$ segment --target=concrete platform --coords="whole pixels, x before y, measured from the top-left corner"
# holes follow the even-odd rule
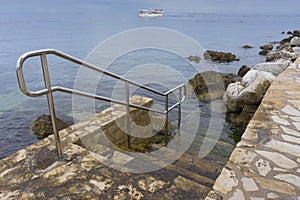
[[[221,199],[240,200],[262,200],[266,199],[291,200],[300,200],[300,58],[298,58],[295,63],[288,67],[285,71],[281,73],[271,85],[264,97],[262,102],[249,124],[239,143],[233,152],[227,164],[213,186],[213,189],[206,198],[206,200],[217,200]]]

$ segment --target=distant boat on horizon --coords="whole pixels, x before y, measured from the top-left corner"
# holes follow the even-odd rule
[[[163,9],[149,9],[151,10],[146,9],[143,9],[139,10],[139,16],[142,17],[159,17],[163,16],[163,11],[164,13]]]

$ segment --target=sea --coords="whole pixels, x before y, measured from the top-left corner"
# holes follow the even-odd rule
[[[275,47],[278,41],[289,36],[285,32],[299,29],[300,15],[283,14],[241,13],[216,13],[178,12],[166,10],[164,17],[150,18],[142,18],[138,16],[138,8],[123,10],[119,8],[114,13],[114,9],[91,0],[94,4],[83,9],[73,6],[57,9],[27,5],[23,10],[21,6],[17,6],[17,10],[12,9],[8,10],[1,9],[0,16],[0,127],[0,159],[5,157],[20,149],[27,147],[38,140],[34,133],[30,130],[31,123],[42,114],[49,113],[46,96],[38,97],[28,97],[20,91],[16,74],[16,64],[19,57],[25,52],[42,49],[56,49],[84,61],[98,45],[123,32],[149,27],[162,28],[178,32],[190,38],[205,49],[235,53],[239,61],[223,64],[216,64],[218,71],[226,73],[236,73],[242,65],[252,66],[257,63],[265,61],[265,57],[258,55],[259,46],[273,42]],[[74,66],[70,67],[68,63],[60,59],[53,58],[49,67],[52,83],[72,88],[78,75],[79,67]],[[125,55],[122,60],[116,61],[109,70],[122,76],[126,72],[130,71],[132,66],[143,61],[137,59],[159,59],[156,52],[150,50],[142,51],[142,56],[138,52]],[[72,113],[72,97],[68,94],[54,94],[57,116],[71,124],[75,122]],[[43,89],[44,85],[40,66],[37,61],[33,61],[23,68],[27,85],[32,90]],[[223,130],[221,138],[225,141],[234,145],[235,141],[230,136],[235,132],[226,125]],[[167,59],[161,59],[162,64],[181,68],[173,54]],[[193,77],[198,72],[195,70],[183,71],[187,80]],[[170,82],[175,78],[157,70],[160,75]],[[112,87],[102,87],[103,94],[111,94]],[[100,111],[108,106],[107,103],[99,103],[96,109]],[[255,47],[251,49],[243,49],[242,45],[249,45]],[[100,56],[110,57],[109,52]],[[113,82],[105,82],[109,85],[113,85]],[[82,113],[86,109],[82,106]]]

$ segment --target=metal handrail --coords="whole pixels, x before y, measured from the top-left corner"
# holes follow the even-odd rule
[[[165,135],[167,140],[168,132],[168,113],[176,107],[178,106],[178,129],[180,128],[181,118],[181,105],[184,101],[186,97],[186,86],[182,84],[164,93],[158,91],[149,87],[140,84],[110,72],[78,59],[56,50],[52,49],[44,49],[46,50],[41,50],[29,52],[22,55],[18,60],[16,69],[20,90],[26,95],[32,97],[47,95],[48,105],[52,123],[55,140],[55,143],[58,156],[60,158],[62,157],[61,144],[59,134],[57,129],[55,109],[52,92],[62,92],[71,94],[75,94],[81,96],[109,102],[118,104],[126,106],[128,139],[128,146],[130,147],[131,138],[130,133],[130,124],[129,115],[130,107],[136,108],[159,113],[161,114],[165,114],[166,118],[165,125]],[[78,64],[95,71],[125,82],[125,89],[126,97],[125,102],[110,98],[105,97],[76,90],[60,86],[51,86],[51,84],[48,67],[47,60],[47,55],[54,55],[77,64]],[[27,59],[35,56],[40,56],[44,79],[45,85],[46,88],[38,91],[31,91],[27,89],[23,71],[23,65]],[[133,104],[129,102],[129,86],[130,84],[148,91],[161,96],[165,97],[165,108],[163,111],[146,107]],[[179,100],[169,108],[169,94],[179,90]]]

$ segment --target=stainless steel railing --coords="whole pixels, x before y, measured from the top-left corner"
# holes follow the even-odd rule
[[[29,52],[22,55],[18,60],[16,69],[20,90],[26,95],[32,97],[47,95],[47,100],[53,128],[54,135],[57,154],[59,158],[62,158],[62,154],[61,145],[60,139],[57,127],[56,118],[55,107],[52,92],[62,92],[81,96],[118,104],[126,106],[127,120],[128,148],[131,144],[130,125],[130,112],[130,107],[141,109],[158,113],[165,114],[166,121],[165,122],[165,134],[166,140],[168,135],[168,124],[169,112],[178,106],[178,130],[180,130],[181,116],[181,105],[184,101],[186,97],[186,86],[182,84],[164,93],[158,91],[149,87],[140,84],[128,79],[122,77],[110,72],[78,59],[56,50],[52,49],[48,49],[44,50],[41,50]],[[60,86],[52,86],[49,73],[47,59],[48,54],[54,55],[69,61],[106,75],[125,82],[125,102],[110,98],[98,95],[92,94]],[[23,71],[23,65],[28,58],[39,56],[41,60],[41,64],[43,72],[45,87],[46,88],[38,91],[31,91],[27,89]],[[130,103],[129,98],[129,85],[133,85],[140,88],[161,96],[165,97],[165,110],[159,110],[146,107]],[[169,103],[169,95],[175,91],[179,91],[179,97],[177,102],[170,106]]]

